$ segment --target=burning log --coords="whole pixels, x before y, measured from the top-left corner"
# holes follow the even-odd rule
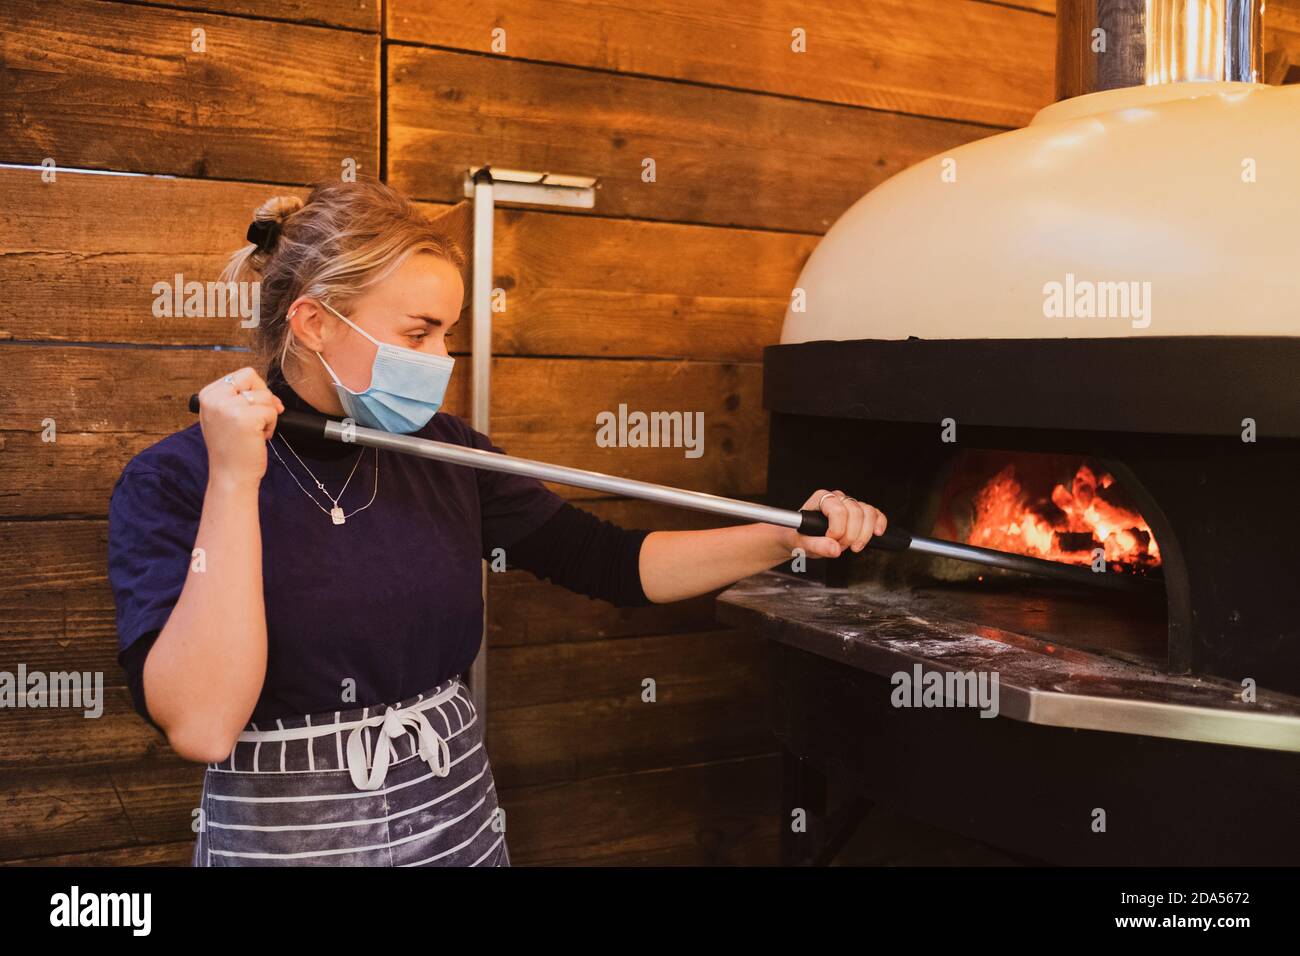
[[[1063,552],[1091,552],[1094,548],[1099,547],[1100,543],[1090,531],[1072,532],[1058,532],[1056,541],[1058,549]]]

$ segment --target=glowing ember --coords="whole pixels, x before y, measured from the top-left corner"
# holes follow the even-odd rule
[[[1115,568],[1146,569],[1160,565],[1159,549],[1149,526],[1139,513],[1106,501],[1097,491],[1112,486],[1114,478],[1105,472],[1098,477],[1090,467],[1081,464],[1069,487],[1059,483],[1050,494],[1055,510],[1044,502],[1032,507],[1015,474],[1014,465],[1008,464],[978,492],[974,500],[975,517],[967,543],[994,549],[1080,565],[1092,564],[1094,548],[1103,548],[1106,562]]]

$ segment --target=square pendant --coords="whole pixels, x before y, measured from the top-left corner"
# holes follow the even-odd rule
[[[331,510],[330,514],[334,525],[341,525],[345,523],[345,518],[343,510],[339,506],[335,506]]]

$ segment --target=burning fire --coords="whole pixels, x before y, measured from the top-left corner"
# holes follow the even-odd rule
[[[1014,465],[1009,463],[981,489],[974,499],[975,518],[966,543],[994,549],[1080,565],[1091,565],[1093,548],[1103,547],[1106,561],[1116,569],[1148,569],[1160,565],[1159,549],[1147,522],[1136,512],[1107,501],[1098,492],[1114,485],[1113,476],[1104,472],[1099,477],[1088,465],[1080,465],[1069,487],[1058,483],[1051,493],[1051,506],[1045,502],[1033,507],[1016,477]]]

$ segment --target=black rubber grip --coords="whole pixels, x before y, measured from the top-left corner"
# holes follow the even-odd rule
[[[277,422],[277,432],[284,431],[324,438],[326,425],[330,420],[323,416],[295,410],[287,410],[279,414]]]
[[[873,536],[868,543],[868,548],[891,551],[906,551],[911,547],[912,535],[908,531],[889,526],[882,535]]]
[[[331,420],[323,416],[295,410],[287,410],[279,414],[277,421],[276,432],[282,431],[318,437],[325,437],[325,426]],[[198,394],[192,394],[189,399],[188,406],[191,413],[198,413],[200,409],[200,402]]]
[[[824,536],[828,529],[828,517],[820,511],[802,510],[800,514],[802,520],[797,532],[802,535],[814,537]]]

